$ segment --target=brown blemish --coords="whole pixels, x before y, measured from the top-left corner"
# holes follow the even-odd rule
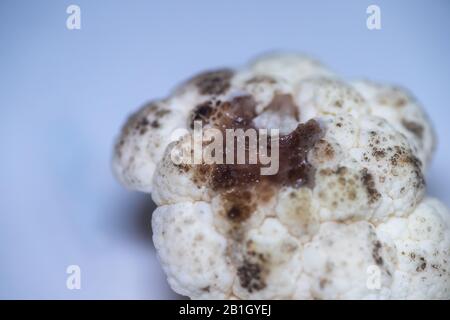
[[[373,149],[372,155],[377,159],[375,160],[379,160],[385,157],[386,155],[386,153],[384,149],[380,149],[375,147]]]
[[[239,278],[240,284],[242,287],[247,289],[251,293],[254,291],[258,291],[263,289],[266,287],[266,283],[262,278],[262,269],[260,265],[256,263],[252,263],[245,259],[243,265],[237,269],[237,274]]]
[[[418,123],[413,121],[409,121],[405,119],[402,120],[402,125],[409,131],[413,133],[417,138],[422,139],[424,130],[423,126]]]
[[[368,170],[369,169],[365,168],[361,170],[361,179],[366,189],[367,194],[369,199],[369,203],[372,204],[379,200],[381,196],[381,194],[376,190],[375,183],[373,176]]]
[[[171,111],[167,109],[160,109],[156,111],[155,114],[156,117],[160,118],[170,113],[171,113]]]
[[[424,258],[422,257],[421,256],[419,264],[416,269],[417,272],[421,272],[425,270],[427,265],[427,264]]]
[[[412,166],[412,172],[415,176],[416,180],[413,186],[418,189],[425,187],[425,180],[422,171],[422,163],[417,157],[413,155],[411,150],[404,147],[399,146],[395,146],[393,150],[394,152],[390,159],[391,166],[403,166],[408,165]]]
[[[382,246],[381,242],[377,240],[377,241],[374,242],[372,252],[372,256],[376,264],[380,266],[383,265],[383,259],[380,252]]]
[[[320,289],[324,289],[325,287],[329,282],[329,280],[325,278],[321,278],[319,281],[319,285]]]
[[[290,116],[294,118],[295,118],[295,120],[299,121],[299,112],[298,108],[295,103],[291,94],[276,94],[273,98],[271,102],[269,104],[265,109],[265,111],[271,111],[276,112],[280,114]]]
[[[249,79],[244,83],[248,84],[261,83],[275,84],[277,81],[272,77],[265,75],[259,75]]]
[[[146,133],[148,128],[149,122],[147,118],[143,118],[139,121],[137,121],[135,128],[139,133],[141,135],[142,135]]]
[[[152,128],[159,128],[160,126],[160,122],[159,124],[158,120],[153,120],[150,125],[151,125]]]
[[[323,161],[327,161],[332,160],[335,155],[335,151],[332,145],[327,141],[323,139],[320,139],[317,143],[313,149],[314,154],[316,159],[322,159]]]
[[[197,87],[200,93],[206,95],[220,95],[225,93],[229,89],[230,85],[230,81],[234,73],[231,69],[221,69],[219,70],[205,72],[197,76],[193,80],[193,82]]]
[[[206,122],[213,112],[213,108],[212,103],[211,101],[207,101],[197,106],[196,106],[192,112],[191,117],[190,125],[191,129],[194,129],[194,122],[197,121],[204,121]]]
[[[136,112],[130,115],[127,120],[121,131],[121,136],[125,137],[130,134],[135,132],[141,135],[145,135],[148,131],[149,127],[156,128],[160,128],[160,123],[156,120],[172,112],[168,109],[162,108],[158,103],[154,102],[150,102],[142,107]],[[124,146],[125,142],[122,137],[118,142],[115,147],[116,153],[120,158],[122,154],[121,149]]]
[[[203,292],[210,292],[210,286],[207,286],[201,289]]]
[[[300,124],[290,134],[279,136],[279,169],[276,175],[261,175],[262,164],[235,164],[213,164],[201,164],[195,166],[194,180],[198,183],[209,185],[212,190],[218,192],[221,196],[226,216],[230,222],[239,223],[246,220],[256,208],[255,203],[267,202],[272,198],[278,188],[285,186],[313,186],[314,168],[307,160],[307,154],[323,136],[324,132],[315,120],[311,120],[306,123]],[[256,103],[251,95],[235,97],[231,100],[218,103],[205,102],[195,109],[191,119],[199,119],[222,131],[225,139],[225,129],[257,129],[252,120],[257,116],[256,109]],[[270,108],[285,109],[291,110],[293,103],[291,95],[280,95],[272,101]],[[236,159],[238,150],[232,150]],[[270,143],[268,143],[268,153],[270,154]],[[226,152],[224,148],[224,159]]]
[[[224,208],[226,216],[231,222],[238,223],[242,222],[248,219],[252,212],[255,210],[256,206],[253,200],[253,196],[251,192],[247,190],[242,192],[234,190],[233,191],[225,193],[223,195]]]

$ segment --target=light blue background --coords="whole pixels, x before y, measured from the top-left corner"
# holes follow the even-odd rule
[[[449,112],[450,104],[450,1],[440,1],[236,1],[38,1],[0,0],[0,298],[174,298],[157,261],[150,236],[150,214],[152,209],[147,197],[124,190],[113,179],[109,165],[113,140],[127,114],[149,99],[166,95],[177,82],[200,70],[222,66],[238,66],[257,54],[276,49],[304,51],[318,57],[333,69],[349,78],[364,77],[401,84],[411,89],[425,106],[436,127],[441,142],[428,176],[429,192],[449,205],[450,173],[450,156],[447,140],[450,135]],[[82,289],[77,291],[66,290],[66,267],[71,264],[80,265],[82,272]],[[366,27],[366,7],[374,3],[381,7],[382,31],[369,31]],[[66,7],[73,3],[81,7],[82,31],[66,30]]]

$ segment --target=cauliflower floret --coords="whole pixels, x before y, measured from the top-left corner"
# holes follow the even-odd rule
[[[158,207],[152,215],[153,240],[163,267],[168,277],[168,281],[174,290],[182,294],[200,299],[205,298],[222,299],[229,296],[234,278],[234,270],[227,260],[227,239],[216,231],[213,224],[213,215],[209,204],[204,202],[181,202],[176,204]]]
[[[422,109],[409,94],[397,88],[364,82],[346,83],[317,62],[300,55],[271,55],[259,59],[238,71],[223,69],[202,73],[183,83],[166,99],[148,104],[129,118],[116,145],[113,166],[116,176],[126,187],[150,193],[158,207],[152,217],[153,239],[164,270],[173,289],[179,293],[197,299],[370,299],[449,298],[450,220],[448,210],[436,200],[425,198],[424,171],[432,156],[435,141],[432,127]],[[260,175],[261,164],[194,163],[187,161],[194,154],[192,137],[197,120],[206,129],[224,133],[226,129],[279,129],[281,135],[275,139],[279,150],[279,169],[274,175]],[[201,135],[199,145],[204,146],[214,140]]]
[[[381,238],[392,245],[395,250],[397,262],[393,277],[393,283],[391,289],[392,297],[398,299],[424,299],[428,298],[439,299],[449,299],[450,293],[450,215],[444,205],[435,199],[426,197],[408,217],[391,219],[377,227],[377,232]]]
[[[113,168],[116,176],[122,184],[132,189],[144,192],[151,192],[151,184],[153,175],[157,164],[161,158],[170,140],[172,134],[176,129],[187,128],[184,119],[189,111],[182,107],[184,102],[178,105],[176,97],[168,101],[162,101],[152,102],[144,106],[135,113],[130,116],[122,129],[121,135],[116,143],[113,161]]]
[[[313,298],[324,299],[366,299],[385,298],[389,297],[389,291],[392,281],[392,276],[395,264],[386,247],[381,243],[376,234],[375,227],[367,221],[361,221],[347,224],[333,222],[326,222],[321,225],[319,231],[309,243],[305,244],[302,260],[305,277],[308,283],[307,292],[303,292],[304,284],[297,290],[296,295],[303,296],[307,295]],[[379,269],[376,291],[369,284],[371,268]]]
[[[414,152],[424,165],[426,167],[430,161],[435,147],[435,135],[430,122],[427,116],[414,97],[406,90],[396,86],[382,85],[367,81],[356,81],[351,84],[365,99],[370,110],[371,114],[388,119],[391,125],[398,131],[405,135],[408,139]]]

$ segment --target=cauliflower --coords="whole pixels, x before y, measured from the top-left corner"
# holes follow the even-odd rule
[[[303,56],[291,54],[264,56],[238,71],[227,69],[205,72],[183,83],[168,98],[145,105],[128,119],[115,146],[113,169],[118,179],[128,188],[150,193],[158,206],[152,216],[153,240],[169,283],[177,293],[198,299],[450,299],[450,217],[446,207],[437,200],[425,196],[424,173],[431,159],[435,144],[432,126],[417,101],[404,89],[363,81],[345,82],[319,63]],[[199,121],[204,128],[224,132],[228,129],[279,129],[280,135],[276,140],[279,151],[279,168],[275,175],[261,175],[261,163],[249,164],[195,163],[174,161],[174,156],[193,152],[191,143],[195,126]],[[202,136],[199,144],[204,145],[213,140]]]

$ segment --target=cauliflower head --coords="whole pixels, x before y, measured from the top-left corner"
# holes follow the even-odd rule
[[[238,70],[222,69],[199,74],[178,86],[168,98],[147,104],[129,117],[115,146],[113,168],[118,179],[128,188],[150,193],[158,206],[152,216],[153,240],[169,283],[177,293],[198,299],[450,299],[450,217],[446,207],[437,200],[425,196],[424,173],[431,159],[435,143],[433,128],[418,102],[405,89],[364,81],[346,82],[316,61],[297,54],[264,56]],[[174,161],[173,154],[192,153],[192,136],[197,122],[207,129],[278,129],[279,168],[275,175],[260,175],[260,164],[187,163]],[[200,143],[204,144],[213,140],[203,136]]]

